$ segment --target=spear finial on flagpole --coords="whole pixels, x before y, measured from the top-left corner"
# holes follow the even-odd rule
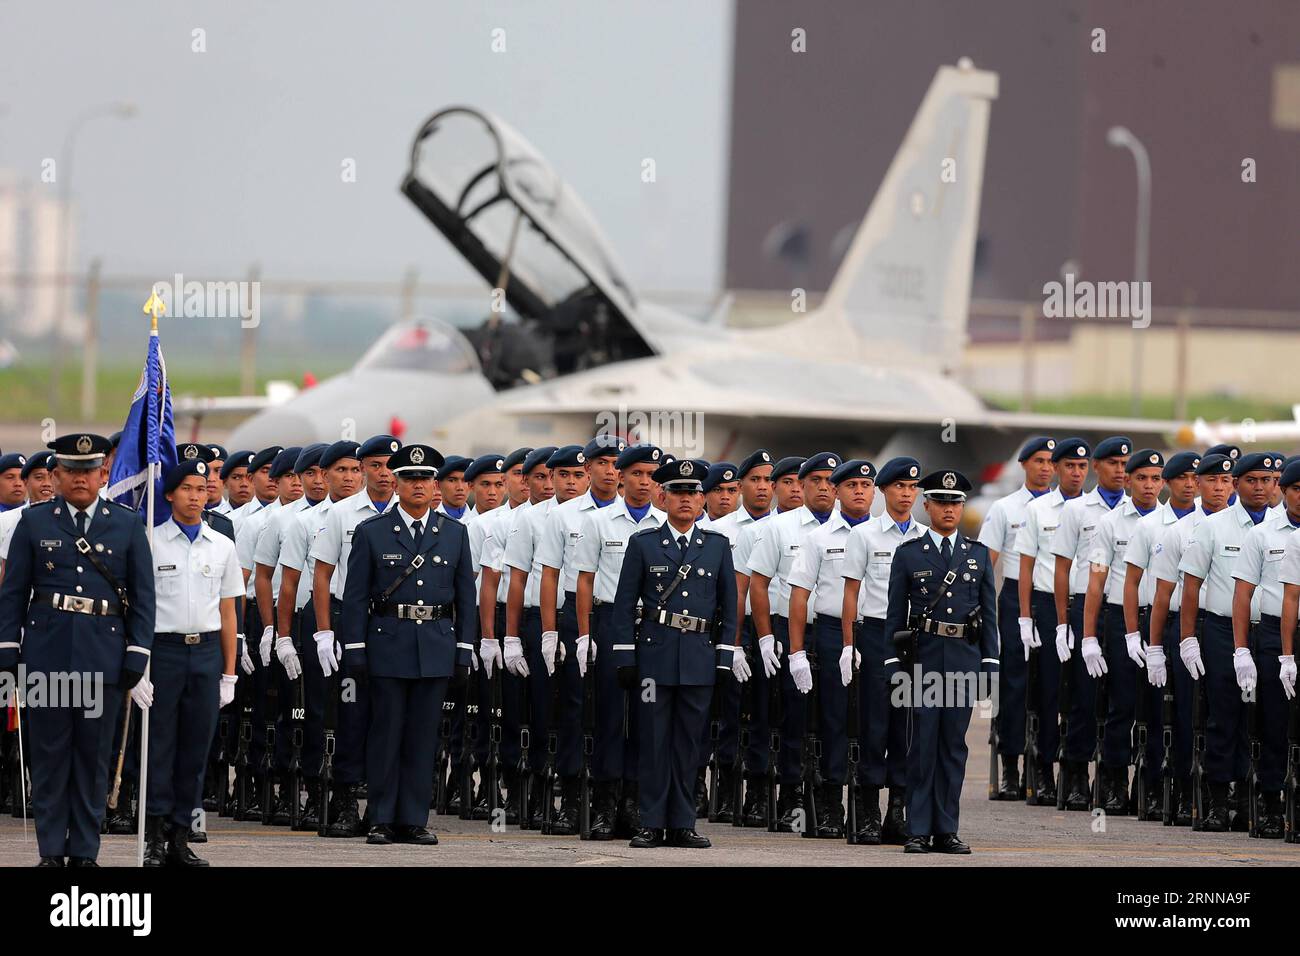
[[[156,291],[151,290],[151,295],[143,307],[142,311],[151,316],[151,332],[156,333],[158,330],[158,317],[166,313],[166,309],[162,299],[157,295]]]

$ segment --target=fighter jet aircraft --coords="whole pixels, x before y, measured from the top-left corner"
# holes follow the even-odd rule
[[[1159,446],[1177,423],[1012,413],[991,409],[953,377],[964,348],[989,116],[999,77],[963,61],[939,68],[819,308],[780,325],[756,329],[728,328],[722,314],[703,323],[639,299],[587,207],[532,146],[505,122],[482,111],[456,105],[433,114],[417,132],[402,191],[489,285],[489,317],[466,335],[436,320],[394,327],[354,369],[244,423],[230,440],[239,447],[336,438],[341,414],[349,416],[358,434],[385,430],[396,415],[409,425],[407,435],[468,456],[512,447],[582,441],[600,429],[716,460],[762,445],[779,454],[826,449],[883,460],[903,452],[937,464],[973,470],[1004,459],[1028,431],[1089,436],[1119,433]]]

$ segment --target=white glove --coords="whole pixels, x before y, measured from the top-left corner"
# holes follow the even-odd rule
[[[274,626],[265,626],[261,639],[259,643],[259,653],[263,667],[270,667],[272,645],[274,638]]]
[[[752,672],[744,651],[740,644],[733,647],[732,667],[732,671],[738,683],[743,683],[752,677]]]
[[[811,669],[806,656],[806,651],[800,650],[789,655],[790,672],[794,683],[799,692],[806,694],[812,690],[812,678]]]
[[[1152,645],[1147,648],[1146,655],[1146,664],[1148,672],[1148,679],[1151,686],[1160,687],[1165,686],[1167,679],[1166,661],[1163,646]]]
[[[1258,675],[1256,666],[1248,648],[1239,647],[1234,650],[1233,664],[1238,686],[1245,694],[1252,694],[1257,684]]]
[[[237,647],[240,667],[246,675],[250,675],[254,673],[254,662],[248,652],[247,641],[244,634],[237,634]]]
[[[1021,640],[1024,647],[1025,660],[1028,661],[1031,649],[1041,647],[1041,640],[1037,632],[1033,619],[1029,617],[1018,617],[1018,622]]]
[[[471,673],[475,673],[479,670],[480,664],[479,656],[471,646],[470,652],[471,664]]]
[[[1081,652],[1087,672],[1090,677],[1097,678],[1106,674],[1108,669],[1106,661],[1096,637],[1084,637],[1081,646]]]
[[[1144,667],[1147,659],[1147,653],[1142,645],[1140,632],[1130,632],[1125,634],[1126,649],[1129,657],[1139,668]]]
[[[1181,640],[1179,649],[1181,659],[1194,680],[1204,675],[1205,671],[1200,651],[1198,638],[1193,637]]]
[[[316,645],[316,651],[322,672],[326,678],[339,669],[339,661],[335,651],[336,643],[333,630],[315,631],[313,638]]]
[[[490,679],[494,669],[502,667],[503,663],[500,640],[493,638],[482,638],[480,642],[479,655],[481,659],[486,677]]]
[[[575,650],[577,655],[577,660],[580,676],[585,677],[588,665],[588,658],[593,664],[596,658],[597,647],[591,640],[590,635],[584,634],[577,638]]]
[[[237,675],[228,675],[222,674],[220,679],[219,690],[219,709],[227,706],[233,702],[235,695],[235,689],[238,678]]]
[[[1056,648],[1059,660],[1063,663],[1069,660],[1075,643],[1074,635],[1068,624],[1059,624],[1056,629]]]
[[[1294,699],[1297,676],[1297,666],[1293,655],[1280,655],[1278,659],[1280,664],[1280,671],[1279,676],[1288,699]]]
[[[773,677],[780,666],[779,655],[782,649],[775,642],[773,635],[769,634],[759,639],[759,645],[765,676],[769,678]]]
[[[530,673],[524,654],[522,643],[519,637],[506,636],[503,643],[504,653],[503,657],[506,670],[517,677],[527,677]]]
[[[285,669],[287,675],[290,680],[296,680],[302,673],[301,664],[291,638],[287,636],[280,636],[275,642],[275,649],[277,658]]]
[[[142,676],[139,680],[131,689],[129,693],[131,699],[142,711],[150,708],[154,700],[154,688],[148,677]]]
[[[557,631],[543,631],[541,637],[541,648],[548,675],[554,675],[557,661],[557,648],[558,650],[558,661],[563,663],[566,653],[565,649],[559,638]]]
[[[861,653],[856,651],[851,645],[843,647],[839,661],[839,666],[842,685],[846,687],[850,685],[855,667],[860,667],[861,659]]]

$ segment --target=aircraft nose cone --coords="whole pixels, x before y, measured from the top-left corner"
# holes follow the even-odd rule
[[[228,447],[258,449],[273,445],[292,446],[327,440],[307,416],[295,411],[273,408],[264,411],[246,420],[236,427],[230,436]]]

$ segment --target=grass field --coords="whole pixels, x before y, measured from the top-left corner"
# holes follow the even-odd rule
[[[1201,417],[1208,421],[1240,421],[1249,417],[1258,422],[1274,420],[1292,420],[1290,403],[1270,398],[1256,398],[1241,396],[1202,395],[1189,397],[1187,418],[1189,422]],[[1031,411],[1048,414],[1110,416],[1127,417],[1131,416],[1131,397],[1125,395],[1097,395],[1044,398],[1033,401]],[[1174,399],[1169,396],[1146,396],[1142,401],[1140,418],[1174,419]],[[985,400],[999,408],[1014,410],[1019,408],[1018,397],[985,395]]]

